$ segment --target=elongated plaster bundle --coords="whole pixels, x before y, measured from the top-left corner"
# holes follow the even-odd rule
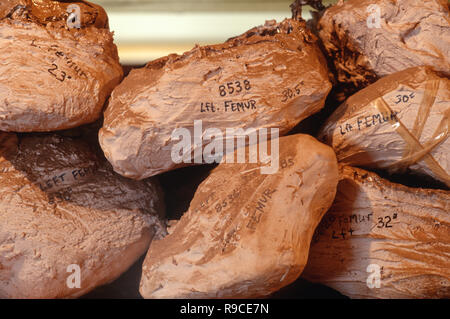
[[[344,164],[367,168],[385,169],[390,172],[402,173],[407,171],[430,176],[450,187],[450,140],[448,139],[450,122],[450,80],[435,73],[427,67],[416,67],[395,73],[380,80],[355,94],[345,101],[332,115],[327,121],[319,134],[319,139],[332,146],[336,153],[339,161]]]
[[[144,262],[140,290],[142,296],[146,298],[244,298],[265,296],[292,282],[301,274],[308,255],[308,249],[314,230],[325,212],[330,206],[334,198],[338,177],[337,161],[332,149],[307,135],[298,134],[280,138],[279,171],[271,175],[260,173],[260,164],[220,164],[198,188],[189,208],[168,236],[152,243]]]
[[[330,60],[335,66],[338,81],[343,84],[347,95],[351,94],[384,76],[412,67],[426,65],[432,66],[436,71],[444,72],[450,77],[450,24],[449,5],[447,0],[349,0],[339,2],[322,12],[317,27],[319,36]]]
[[[346,166],[342,168],[335,201],[318,227],[312,243],[308,263],[302,276],[312,281],[327,285],[350,297],[357,298],[450,298],[450,191],[410,188],[402,185],[391,183],[375,174],[364,170]]]
[[[17,138],[13,133],[0,133],[0,298],[56,298],[77,297],[116,278],[137,260],[147,249],[152,238],[161,236],[164,231],[163,208],[159,186],[150,180],[138,182],[128,180],[114,173],[105,160],[99,160],[83,142],[53,135]]]
[[[83,1],[27,0],[2,0],[0,4],[0,55],[2,62],[0,66],[0,130],[17,132],[50,131],[70,128],[95,121],[100,117],[104,104],[113,89],[122,79],[123,73],[108,24],[108,18],[104,10],[99,6]]]
[[[208,129],[220,130],[224,136],[227,128],[235,131],[242,129],[278,128],[283,135],[302,120],[320,110],[331,87],[325,59],[317,46],[315,37],[305,28],[305,24],[296,20],[287,19],[280,23],[270,21],[224,43],[202,47],[198,46],[182,55],[171,55],[149,63],[146,67],[132,71],[114,91],[106,111],[104,125],[99,134],[100,143],[106,156],[113,166],[115,171],[127,177],[141,179],[183,166],[206,162],[197,153],[214,138],[220,139],[217,134],[209,135]],[[184,129],[201,141],[194,140],[182,155],[182,161],[174,160],[172,154],[173,147],[178,143],[179,135],[173,136],[175,129]],[[194,124],[195,120],[202,123],[201,130],[196,134]]]

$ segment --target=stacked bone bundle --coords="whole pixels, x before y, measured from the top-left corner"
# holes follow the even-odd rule
[[[181,55],[171,54],[132,71],[124,78],[106,13],[100,6],[84,1],[30,0],[10,0],[0,3],[0,53],[6,62],[0,65],[6,75],[0,79],[0,298],[75,298],[116,279],[135,263],[141,278],[133,289],[145,298],[266,298],[301,277],[330,287],[351,298],[450,298],[450,159],[449,124],[450,108],[450,29],[449,6],[445,1],[387,0],[341,1],[327,8],[318,1],[296,1],[292,6],[293,18],[278,22],[271,20],[221,44],[197,46]],[[301,19],[302,6],[307,3],[317,10],[309,23]]]
[[[322,125],[317,138],[333,148],[341,165],[339,182],[335,201],[317,229],[311,245],[310,256],[303,277],[329,286],[350,297],[357,298],[448,298],[450,294],[449,253],[450,205],[450,157],[449,125],[450,121],[450,27],[449,6],[446,1],[384,0],[353,1],[349,0],[321,10],[315,14],[314,25],[330,64],[335,69],[336,91],[346,99]],[[411,187],[390,182],[386,178],[409,183]],[[373,170],[384,177],[355,167]],[[427,189],[428,184],[441,189]]]
[[[4,62],[1,66],[0,91],[0,130],[15,132],[45,132],[71,128],[96,121],[101,115],[104,104],[114,87],[119,84],[123,76],[112,34],[109,30],[107,15],[102,8],[86,1],[51,1],[9,0],[0,4],[0,53]],[[70,14],[71,4],[77,14],[72,22]]]

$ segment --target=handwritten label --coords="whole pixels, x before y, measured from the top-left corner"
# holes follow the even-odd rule
[[[226,97],[224,96],[231,95],[240,93],[243,91],[247,91],[251,90],[251,85],[250,81],[246,79],[247,80],[240,81],[242,80],[231,82],[229,82],[225,84],[220,85],[218,89],[219,91],[219,95],[222,97]]]
[[[357,235],[368,234],[376,228],[381,229],[392,228],[394,225],[393,221],[398,218],[398,214],[394,213],[383,216],[374,216],[372,212],[367,214],[359,214],[345,215],[341,214],[337,215],[333,214],[326,214],[316,231],[314,238],[314,242],[318,241],[320,236],[328,236],[335,240],[345,240]]]
[[[77,64],[64,52],[56,45],[51,45],[41,44],[36,41],[36,39],[33,39],[30,45],[37,48],[50,52],[52,57],[58,58],[47,68],[48,73],[52,75],[56,79],[61,82],[72,79],[74,75],[81,78],[87,79],[87,75],[78,64]],[[71,71],[72,75],[68,74],[68,70],[63,70],[61,66],[61,62],[63,67],[67,68]]]
[[[61,173],[56,174],[46,179],[35,182],[37,186],[39,186],[42,191],[47,192],[57,187],[60,187],[68,184],[72,184],[74,182],[84,178],[91,174],[95,171],[95,167],[88,167],[84,168],[78,168],[68,171]]]
[[[395,100],[394,103],[396,104],[403,103],[407,103],[415,97],[415,93],[413,92],[409,92],[411,93],[403,94],[399,94],[395,96]]]
[[[223,199],[219,201],[220,202],[215,205],[215,211],[218,213],[223,212],[221,211],[225,209],[234,202],[240,195],[240,191],[239,189],[235,189]]]
[[[280,160],[280,165],[281,169],[286,169],[284,168],[290,167],[294,165],[294,162],[293,158],[287,157],[289,158],[283,159]]]
[[[209,193],[207,197],[194,209],[194,212],[197,213],[206,209],[209,207],[210,202],[214,200],[216,194],[213,190],[213,192]]]
[[[61,203],[65,201],[69,201],[71,200],[72,190],[73,192],[72,188],[68,187],[66,188],[61,190],[57,192],[53,192],[48,194],[48,203],[50,204],[54,204]]]
[[[388,114],[386,113],[380,113],[370,114],[366,116],[360,116],[355,119],[352,119],[353,121],[346,122],[338,126],[340,134],[344,135],[354,131],[360,131],[370,127],[379,125],[383,124],[387,122],[397,121],[397,116],[398,112],[393,112]]]
[[[251,100],[238,102],[234,102],[230,100],[224,102],[225,111],[228,112],[244,112],[247,110],[252,110],[256,109],[256,102],[255,100]]]
[[[222,250],[221,248],[222,253],[227,253],[233,250],[236,246],[238,241],[239,241],[239,237],[238,233],[239,227],[235,227],[226,233],[226,234],[223,240],[222,245]]]
[[[200,102],[200,113],[208,112],[213,113],[222,111],[225,112],[245,112],[251,110],[256,110],[257,108],[255,100],[252,99],[244,101],[238,101],[228,100],[224,101],[222,105],[212,102]]]
[[[249,223],[248,221],[247,228],[248,228],[252,230],[255,230],[257,225],[260,221],[262,216],[265,212],[265,209],[268,204],[272,198],[273,193],[275,193],[277,189],[268,188],[263,191],[263,192],[259,197],[256,202],[251,209],[250,218]]]
[[[285,103],[286,102],[291,99],[301,94],[301,90],[300,89],[301,85],[303,85],[303,81],[300,81],[295,87],[291,88],[287,88],[282,91],[282,98],[281,102]]]
[[[371,127],[380,125],[388,122],[397,121],[398,112],[394,111],[389,113],[384,113],[376,112],[378,113],[369,114],[366,116],[360,116],[355,119],[353,119],[338,126],[340,134],[343,135],[356,131],[360,131]],[[396,93],[396,95],[389,99],[392,103],[396,105],[402,103],[410,103],[416,96],[415,92],[411,91],[402,91]]]
[[[251,84],[249,80],[237,80],[239,81],[230,82],[220,85],[219,86],[219,96],[223,98],[227,97],[227,99],[219,102],[210,100],[211,101],[202,101],[198,104],[200,113],[211,113],[224,112],[228,113],[233,112],[246,112],[258,109],[257,108],[257,102],[253,99],[239,99],[238,97],[232,99],[228,96],[237,95],[242,92],[246,92],[251,90]]]
[[[391,220],[392,222],[392,220],[397,218],[397,213],[394,213],[392,216],[388,215],[387,215],[383,217],[378,217],[376,227],[379,228],[392,228]]]

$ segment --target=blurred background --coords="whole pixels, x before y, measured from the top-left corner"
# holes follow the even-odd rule
[[[181,54],[193,48],[195,44],[203,45],[223,42],[229,38],[243,33],[253,27],[264,24],[265,21],[274,19],[278,21],[291,17],[290,5],[294,0],[90,0],[104,7],[108,14],[110,21],[110,27],[115,33],[115,41],[118,47],[122,65],[142,65],[151,60],[173,53]],[[310,15],[307,6],[303,13],[303,18],[308,19]],[[338,0],[324,0],[324,4],[333,3]]]

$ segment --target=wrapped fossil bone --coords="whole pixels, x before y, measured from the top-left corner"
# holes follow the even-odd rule
[[[144,262],[140,290],[142,296],[146,298],[244,298],[265,296],[294,281],[301,273],[306,262],[309,246],[314,230],[322,217],[333,201],[338,180],[338,170],[336,158],[332,149],[308,135],[299,134],[280,138],[279,169],[276,174],[260,174],[260,163],[236,164],[221,163],[199,186],[188,210],[164,239],[152,242]]]
[[[163,207],[159,186],[150,180],[138,182],[128,180],[114,173],[105,159],[99,160],[83,142],[54,135],[17,138],[13,133],[0,133],[0,226],[0,298],[54,298],[77,297],[98,286],[113,280],[135,262],[147,249],[152,238],[158,238],[164,234]]]
[[[130,178],[139,179],[198,162],[191,155],[202,149],[209,141],[203,131],[198,134],[202,140],[194,143],[189,151],[184,153],[182,162],[174,162],[171,157],[171,151],[178,137],[172,137],[175,129],[186,129],[195,136],[194,121],[201,121],[203,130],[218,129],[225,133],[226,128],[242,129],[279,128],[281,134],[286,133],[299,122],[322,108],[326,97],[331,88],[325,59],[317,46],[315,37],[305,28],[305,24],[296,20],[287,19],[282,22],[268,21],[265,25],[251,29],[242,35],[231,39],[222,44],[194,48],[180,56],[174,54],[149,63],[146,67],[132,71],[113,92],[105,114],[104,126],[100,131],[99,138],[103,151],[116,172]]]
[[[331,208],[326,214],[317,229],[312,242],[308,262],[302,276],[309,280],[327,285],[350,297],[357,298],[450,298],[450,191],[411,188],[384,180],[377,175],[364,170],[346,166],[341,168],[340,180],[335,200]]]
[[[339,161],[344,164],[366,168],[386,169],[391,172],[404,172],[408,169],[413,172],[430,176],[450,187],[450,156],[449,126],[450,116],[450,80],[444,77],[440,77],[427,67],[415,67],[388,76],[382,79],[353,95],[338,108],[327,121],[319,134],[319,139],[332,146],[336,153]]]
[[[109,30],[107,15],[102,8],[86,1],[26,0],[2,0],[0,6],[0,55],[3,62],[0,67],[0,130],[17,132],[46,131],[65,129],[92,122],[99,118],[106,100],[115,86],[119,83],[123,76],[112,34]]]
[[[330,59],[334,63],[337,73],[338,81],[343,83],[347,91],[347,96],[364,87],[382,77],[412,67],[426,65],[432,66],[436,71],[441,71],[450,76],[450,25],[449,6],[447,0],[430,0],[426,1],[418,0],[349,0],[342,1],[322,12],[317,27],[319,36]]]

